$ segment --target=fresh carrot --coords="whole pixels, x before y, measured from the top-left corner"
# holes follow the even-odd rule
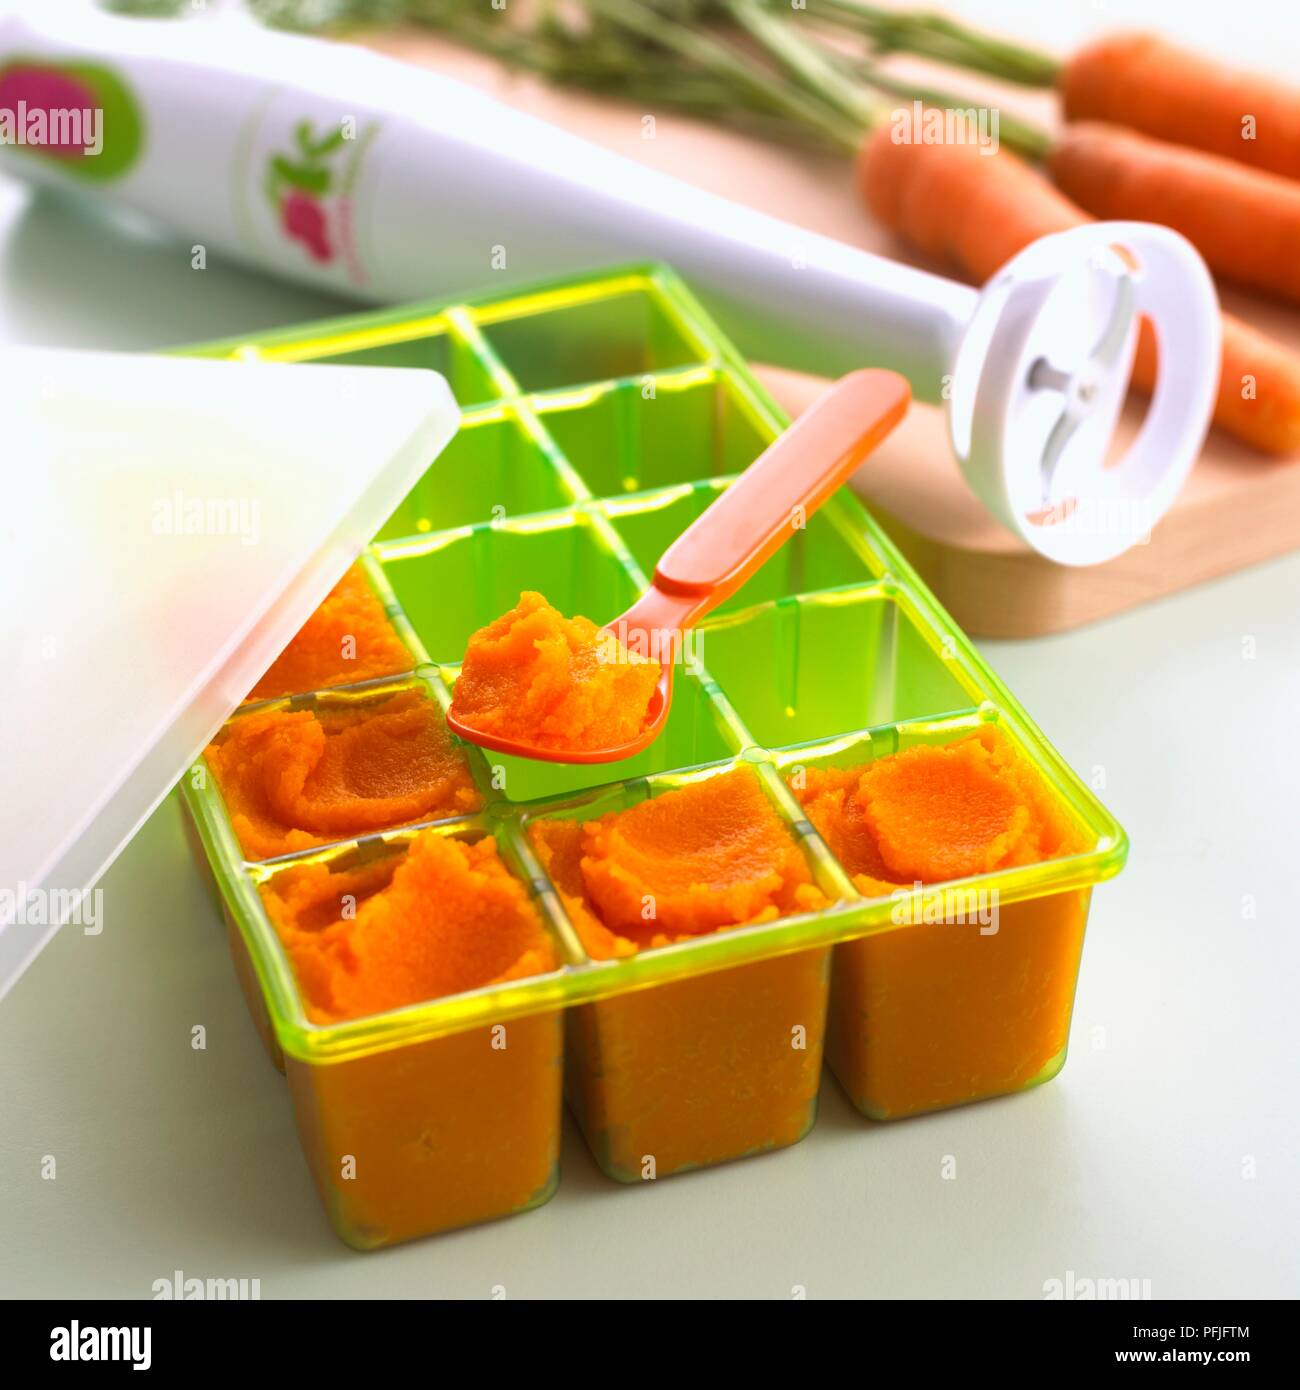
[[[1197,150],[1173,145],[1111,125],[1081,121],[1066,128],[1048,157],[1046,166],[1058,188],[1088,213],[1103,219],[1129,218],[1162,223],[1187,236],[1216,273],[1242,284],[1300,301],[1300,183]]]
[[[1086,215],[1024,162],[1004,150],[984,152],[974,143],[944,142],[931,144],[895,142],[893,129],[887,121],[865,136],[857,164],[862,192],[874,216],[918,250],[956,265],[981,284],[1035,238],[1087,222]]]
[[[1015,142],[1002,136],[1000,146],[1044,164],[1056,185],[1077,207],[1099,218],[1144,220],[1170,226],[1188,238],[1218,275],[1267,294],[1300,303],[1300,183],[1201,151],[1160,141],[1122,127],[1096,122],[1078,122],[1066,127],[1055,141],[1045,131],[1021,122]],[[1043,192],[996,230],[995,238],[1011,236],[1017,217],[1044,214]],[[962,111],[962,98],[937,93],[914,98],[928,105],[951,112]],[[961,229],[941,229],[947,234],[960,235]]]
[[[1189,51],[1150,33],[1121,33],[1105,37],[1074,54],[1061,69],[1057,82],[1067,120],[1097,120],[1123,125],[1162,140],[1193,147],[1290,178],[1300,179],[1300,88]]]
[[[1222,314],[1222,367],[1214,411],[1215,423],[1229,433],[1265,453],[1288,456],[1300,452],[1300,359],[1294,351],[1234,316]],[[1146,390],[1153,386],[1156,378],[1156,344],[1145,322],[1140,333],[1132,379]]]
[[[892,231],[923,252],[944,259],[981,284],[1035,238],[1086,223],[1089,216],[1021,160],[1003,149],[991,154],[974,143],[896,143],[887,123],[866,137],[859,153],[858,172],[862,192],[873,213]],[[1217,424],[1255,447],[1275,455],[1300,452],[1300,356],[1244,323],[1225,315],[1222,369],[1214,415]],[[1133,381],[1149,390],[1156,378],[1156,344],[1148,324],[1142,325]]]

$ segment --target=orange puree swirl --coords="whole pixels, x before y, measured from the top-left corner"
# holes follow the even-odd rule
[[[975,734],[944,746],[920,745],[867,764],[845,769],[808,769],[789,783],[809,818],[861,890],[875,896],[915,882],[935,883],[1041,861],[1075,851],[1077,836],[1036,775],[999,730],[986,725]]]
[[[827,901],[813,883],[803,854],[764,793],[753,769],[741,767],[661,795],[595,821],[538,820],[530,832],[541,861],[555,883],[590,955],[607,958],[732,926],[760,922],[825,906]]]
[[[262,859],[405,824],[477,811],[481,803],[464,756],[450,735],[436,703],[416,690],[404,690],[377,703],[353,707],[320,706],[308,711],[272,710],[235,719],[205,753],[224,798],[237,836],[248,858]]]
[[[291,959],[310,1017],[319,1023],[361,1017],[495,983],[546,972],[556,966],[556,953],[524,884],[507,871],[490,836],[471,844],[430,830],[419,833],[395,867],[391,859],[353,870],[333,871],[326,864],[306,864],[273,876],[261,889],[264,902]]]

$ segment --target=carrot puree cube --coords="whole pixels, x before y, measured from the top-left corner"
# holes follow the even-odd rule
[[[795,1143],[813,1123],[823,1040],[829,951],[818,949],[674,982],[571,1009],[568,1018],[568,1093],[590,1147],[607,1174],[623,1181],[638,1181]],[[806,860],[749,767],[739,767],[590,822],[541,818],[530,827],[529,836],[588,953],[595,959],[621,957],[725,928],[758,923],[827,906],[827,899],[812,882]]]
[[[563,1034],[559,1013],[553,1011],[330,1065],[315,1065],[290,1055],[285,1061],[302,1141],[317,1186],[338,1233],[350,1244],[367,1249],[528,1209],[549,1198],[557,1182]],[[490,836],[475,843],[426,830],[416,835],[405,855],[341,870],[310,862],[273,875],[262,887],[263,901],[291,960],[311,1020],[321,1024],[350,1019],[554,969],[557,955],[527,889],[504,865]]]
[[[913,920],[835,948],[827,1042],[827,1060],[857,1106],[873,1118],[891,1118],[1017,1090],[1048,1079],[1063,1065],[1090,892],[1077,889],[986,909],[976,920]],[[918,746],[855,768],[808,769],[790,779],[791,789],[824,839],[864,895],[879,896],[1076,853],[1084,847],[1070,819],[1005,735],[987,724],[977,733],[944,746]]]
[[[982,935],[978,924],[915,923],[835,946],[826,1059],[855,1106],[873,1120],[893,1119],[1013,1092],[1051,1080],[1064,1064],[1078,970],[1091,890],[1078,888],[1001,906],[994,935]]]
[[[567,620],[537,592],[523,592],[516,607],[472,635],[453,694],[452,713],[468,727],[482,734],[517,740],[534,747],[568,752],[617,747],[640,735],[662,670],[659,661],[628,649],[614,634],[581,616]]]
[[[331,1065],[313,1065],[289,1056],[286,1068],[298,1129],[313,1179],[335,1230],[345,1242],[359,1249],[375,1248],[529,1210],[548,1201],[558,1184],[561,1125],[563,1030],[561,1013],[552,1011]]]
[[[233,720],[204,753],[225,800],[235,834],[249,859],[263,859],[408,824],[462,815],[479,809],[481,802],[463,752],[451,736],[435,700],[411,688],[373,702],[299,710],[277,709],[246,714]]]
[[[384,608],[358,565],[350,568],[251,691],[247,701],[273,699],[408,672],[416,662],[393,627]]]

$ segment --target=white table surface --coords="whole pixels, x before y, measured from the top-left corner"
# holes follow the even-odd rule
[[[112,923],[99,938],[65,930],[0,1005],[0,1296],[150,1296],[153,1280],[172,1275],[260,1278],[262,1296],[491,1296],[718,1297],[945,1296],[1041,1298],[1048,1279],[1146,1278],[1155,1297],[1300,1295],[1300,1037],[1294,1000],[1300,976],[1300,750],[1292,722],[1300,705],[1300,554],[1079,632],[1026,644],[984,643],[982,649],[1075,768],[1105,777],[1103,796],[1133,839],[1128,869],[1094,896],[1067,1067],[1054,1083],[1021,1096],[885,1127],[862,1121],[828,1075],[817,1129],[793,1150],[629,1190],[604,1180],[567,1117],[560,1194],[545,1208],[512,1220],[368,1256],[348,1251],[330,1232],[307,1176],[282,1079],[269,1066],[245,1014],[222,934],[187,852],[174,799],[164,802],[102,881]],[[136,349],[226,335],[336,311],[324,298],[217,264],[197,275],[174,243],[129,241],[61,203],[0,181],[0,340]],[[191,1027],[206,1026],[207,1050],[191,1050]],[[54,1181],[41,1177],[47,1154],[57,1161]]]

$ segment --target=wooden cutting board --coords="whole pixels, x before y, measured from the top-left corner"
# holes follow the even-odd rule
[[[970,492],[948,447],[941,410],[921,403],[864,468],[853,484],[942,602],[969,634],[990,637],[1029,637],[1076,627],[1300,547],[1300,458],[1293,462],[1265,458],[1215,430],[1178,501],[1153,532],[1150,541],[1101,566],[1075,570],[1048,563],[1001,527]],[[786,149],[656,110],[651,139],[639,108],[548,86],[422,31],[399,30],[355,37],[399,58],[438,69],[617,152],[760,210],[866,249],[946,274],[949,268],[918,259],[872,222],[857,196],[848,160]],[[974,102],[989,102],[1051,128],[1057,119],[1051,95],[1018,92],[961,73],[961,90]],[[1224,289],[1223,307],[1300,349],[1300,313]],[[825,382],[759,365],[758,373],[786,409],[797,414]],[[907,59],[894,59],[890,69],[917,82],[941,85],[937,70]]]

